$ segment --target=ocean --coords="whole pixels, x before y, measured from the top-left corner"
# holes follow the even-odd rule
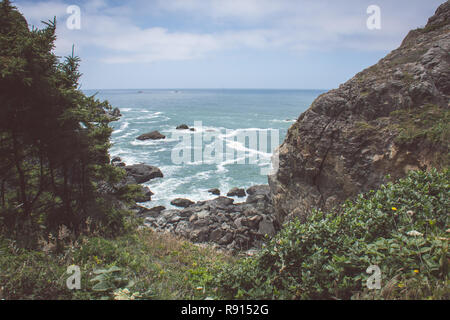
[[[223,196],[233,187],[247,188],[257,184],[267,184],[267,177],[263,168],[269,169],[273,149],[271,145],[281,144],[289,128],[302,112],[306,110],[317,96],[325,91],[319,90],[298,90],[186,89],[169,89],[161,90],[138,89],[134,90],[83,90],[88,95],[96,94],[97,99],[109,101],[112,106],[120,109],[122,116],[119,121],[113,123],[112,144],[110,151],[112,157],[119,156],[127,165],[143,163],[159,167],[164,174],[164,178],[155,179],[145,184],[153,191],[152,201],[141,205],[148,207],[163,205],[170,209],[170,201],[176,198],[185,198],[195,201],[212,199],[216,196],[207,193],[210,188],[219,188]],[[167,139],[142,141],[135,139],[140,135],[155,130],[161,132]],[[213,158],[205,156],[205,152],[216,140],[224,145],[224,155],[216,157],[217,151],[210,153]],[[181,161],[182,156],[187,153],[180,152],[189,140],[191,145],[190,161]],[[183,130],[176,130],[177,125],[185,124],[191,128],[196,124],[195,131]],[[266,138],[261,132],[267,132],[267,146],[260,143]],[[257,135],[258,143],[250,142]],[[248,137],[243,140],[238,139],[243,135]],[[238,158],[245,154],[245,160]],[[194,138],[202,144],[195,143]]]

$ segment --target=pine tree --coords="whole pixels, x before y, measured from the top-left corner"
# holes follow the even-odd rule
[[[109,165],[109,143],[112,130],[109,125],[113,119],[106,112],[112,109],[108,102],[85,96],[79,88],[80,73],[79,68],[80,59],[72,54],[60,62],[53,52],[55,39],[56,19],[46,22],[43,29],[29,28],[25,19],[8,0],[0,2],[0,221],[11,231],[22,234],[32,233],[40,227],[50,231],[63,224],[77,232],[88,216],[96,223],[118,228],[123,224],[122,218],[106,202],[97,187],[102,183],[110,183],[119,179],[121,172]]]

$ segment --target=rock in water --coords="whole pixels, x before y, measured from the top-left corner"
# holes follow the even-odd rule
[[[115,163],[116,162],[122,162],[122,159],[119,157],[115,157],[111,160],[111,164]]]
[[[220,197],[220,190],[216,188],[212,188],[214,189],[209,189],[208,192],[214,195],[219,195]]]
[[[188,130],[189,128],[186,124],[182,124],[178,126],[177,125],[176,130]]]
[[[125,169],[127,173],[127,177],[132,179],[135,183],[139,184],[147,182],[152,179],[160,177],[163,177],[163,174],[159,168],[153,166],[142,164],[135,164],[137,165],[125,166],[124,169]],[[133,183],[133,181],[128,181],[128,183]]]
[[[153,194],[153,193],[148,187],[140,186],[141,191],[142,195],[138,197],[135,197],[137,198],[133,200],[136,202],[146,202],[151,201],[151,197]]]
[[[440,168],[448,166],[448,140],[439,138],[432,138],[423,132],[434,132],[433,125],[444,127],[448,138],[448,123],[442,120],[448,117],[450,92],[450,3],[448,0],[438,8],[435,15],[430,18],[425,28],[410,31],[399,48],[393,51],[375,65],[361,72],[338,88],[318,97],[289,130],[285,140],[279,149],[279,170],[269,178],[272,200],[279,223],[293,216],[306,217],[314,207],[327,210],[356,195],[378,187],[386,182],[385,177],[389,173],[393,179],[403,177],[410,169],[427,169],[433,166]],[[425,123],[425,118],[434,120]]]
[[[178,207],[186,208],[194,204],[194,202],[188,199],[180,198],[178,198],[171,201],[171,204]]]
[[[234,196],[241,197],[245,197],[246,195],[245,190],[240,188],[234,187],[236,188],[232,188],[227,194],[228,197]]]
[[[156,140],[165,139],[166,137],[166,136],[162,134],[158,131],[153,131],[148,133],[140,135],[137,139],[142,141],[151,139],[152,140]]]
[[[110,116],[111,115],[114,117],[120,117],[122,116],[119,108],[115,108],[110,112]]]

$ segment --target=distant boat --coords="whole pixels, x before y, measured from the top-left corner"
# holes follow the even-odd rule
[[[143,91],[138,91],[139,94],[143,93]]]

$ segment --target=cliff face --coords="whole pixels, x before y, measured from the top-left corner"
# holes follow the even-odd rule
[[[279,149],[279,171],[269,178],[271,193],[278,220],[281,222],[293,216],[305,217],[313,208],[328,209],[357,194],[376,188],[385,181],[387,173],[394,179],[404,176],[410,169],[424,169],[447,166],[449,162],[450,56],[450,0],[440,6],[424,28],[411,31],[404,40],[399,48],[393,51],[375,65],[359,73],[353,78],[336,89],[319,96],[290,129],[284,142]]]

